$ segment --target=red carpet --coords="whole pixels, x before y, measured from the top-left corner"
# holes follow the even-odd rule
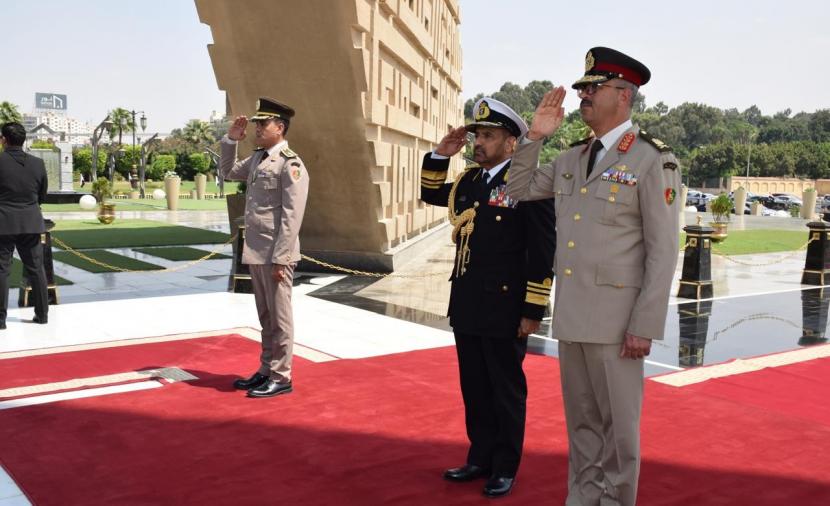
[[[447,348],[358,360],[345,360],[316,364],[297,359],[294,394],[256,401],[228,388],[233,378],[252,371],[259,345],[236,335],[0,361],[0,389],[157,367],[180,367],[201,378],[195,382],[171,384],[157,389],[0,411],[0,460],[35,505],[151,504],[428,505],[491,504],[479,495],[482,482],[459,485],[440,480],[442,469],[463,462],[466,445],[454,350]],[[830,360],[814,361],[678,389],[648,382],[643,428],[643,461],[639,495],[641,505],[824,505],[830,503],[830,426],[823,386],[830,377]],[[556,360],[531,355],[526,361],[530,390],[526,452],[514,494],[498,503],[528,505],[563,504],[566,490],[566,441]],[[806,386],[799,378],[808,378],[810,392],[793,392],[795,385]]]

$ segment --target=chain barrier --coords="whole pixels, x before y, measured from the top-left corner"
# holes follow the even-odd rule
[[[207,260],[219,254],[221,249],[232,243],[237,236],[233,235],[226,242],[218,246],[204,256],[181,265],[158,270],[133,270],[111,265],[93,258],[71,247],[56,237],[52,236],[52,242],[56,244],[64,250],[73,254],[86,261],[103,268],[118,272],[164,273],[180,271]]]
[[[219,254],[221,250],[236,239],[235,235],[229,238],[226,242],[218,246],[207,254],[199,258],[180,265],[158,270],[136,270],[123,268],[106,263],[91,257],[72,247],[52,235],[52,242],[64,250],[90,263],[112,271],[121,272],[161,273],[181,271],[205,261]],[[388,277],[416,279],[437,276],[449,276],[448,272],[436,272],[416,274],[402,274],[371,272],[352,269],[325,262],[303,254],[301,257],[305,260],[332,270],[348,274],[378,278],[379,279]]]
[[[390,277],[394,278],[413,279],[426,278],[436,276],[449,276],[450,272],[436,272],[416,274],[406,274],[386,273],[363,271],[344,267],[333,264],[302,254],[301,257],[305,260],[326,268],[348,274],[377,278],[380,279]]]
[[[809,244],[816,240],[815,238],[811,238],[805,243],[797,249],[792,251],[781,257],[768,262],[763,262],[757,263],[744,261],[733,258],[734,255],[731,255],[720,251],[713,245],[712,249],[715,254],[724,258],[728,261],[744,266],[755,267],[764,267],[781,263],[798,254],[807,248]]]

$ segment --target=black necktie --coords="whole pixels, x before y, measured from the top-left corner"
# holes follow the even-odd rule
[[[591,147],[586,176],[586,179],[591,173],[596,160],[597,154],[603,147],[603,144],[598,140],[600,139],[595,139]]]
[[[482,188],[486,188],[488,186],[490,177],[489,172],[486,170],[482,170],[480,183],[482,187]]]

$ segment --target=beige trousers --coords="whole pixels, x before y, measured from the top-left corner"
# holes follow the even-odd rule
[[[602,506],[611,505],[634,506],[636,501],[640,459],[639,429],[643,392],[643,361],[619,357],[622,344],[571,343],[559,341],[560,372],[569,442],[569,480],[566,506]]]
[[[271,378],[281,383],[287,383],[291,381],[291,369],[293,354],[293,346],[294,330],[291,297],[293,282],[293,274],[295,265],[287,265],[285,271],[285,279],[278,283],[271,277],[272,265],[249,265],[258,316],[262,329],[261,334],[262,350],[260,359],[261,363],[258,372]]]

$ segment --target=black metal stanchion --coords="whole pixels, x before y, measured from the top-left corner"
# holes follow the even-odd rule
[[[713,297],[713,290],[711,276],[711,239],[713,228],[697,224],[685,227],[686,237],[683,266],[679,289],[677,296],[681,298],[698,299],[705,299]]]
[[[801,291],[802,308],[802,335],[798,341],[799,346],[806,346],[826,343],[829,339],[826,337],[828,318],[828,310],[830,310],[830,291],[823,288],[816,289],[807,289]]]
[[[712,306],[712,300],[698,301],[678,304],[677,308],[679,321],[679,365],[683,367],[695,367],[703,365],[705,348]]]
[[[58,289],[55,280],[52,251],[51,230],[55,225],[54,221],[46,219],[44,223],[47,231],[41,235],[41,239],[43,252],[43,267],[46,275],[47,283],[47,297],[49,305],[59,305],[59,299]],[[34,303],[30,296],[32,288],[27,277],[24,274],[19,288],[18,301],[18,307],[33,307]]]
[[[830,224],[818,221],[808,223],[810,241],[807,247],[807,251],[801,284],[825,286],[825,277],[830,271],[830,248],[828,242],[830,242]]]
[[[231,272],[229,279],[229,291],[236,293],[253,293],[253,289],[249,267],[242,262],[242,258],[244,249],[245,233],[246,228],[244,224],[239,224],[237,236],[234,242],[234,255]]]

